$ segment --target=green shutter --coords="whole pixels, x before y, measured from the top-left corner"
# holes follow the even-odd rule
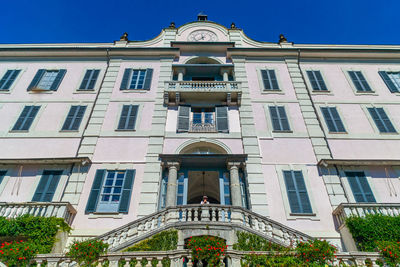
[[[323,91],[327,91],[327,88],[325,83],[323,79],[320,71],[314,71],[314,74],[316,78],[316,80],[319,86],[319,90]]]
[[[85,74],[83,79],[79,88],[80,89],[84,90],[88,88],[87,87],[89,82],[89,80],[92,75],[92,71],[94,70],[87,70]]]
[[[128,89],[129,77],[132,75],[130,75],[132,71],[132,69],[128,68],[127,67],[124,71],[124,73],[121,83],[120,90],[124,90]]]
[[[292,176],[292,172],[290,171],[283,171],[285,184],[286,186],[287,194],[291,211],[293,213],[301,213],[300,203],[298,198],[297,193],[295,182]]]
[[[127,129],[132,130],[136,129],[135,128],[136,118],[137,120],[138,106],[136,105],[131,105],[131,107],[130,114],[128,118]]]
[[[32,201],[38,202],[41,201],[45,191],[49,177],[50,177],[50,173],[46,172],[43,172],[43,174],[40,180],[33,197]]]
[[[322,115],[323,113],[324,118],[329,130],[329,132],[336,132],[336,128],[334,124],[333,119],[331,117],[331,113],[330,115],[329,108],[327,107],[321,107]]]
[[[32,201],[39,202],[51,202],[56,191],[60,178],[62,174],[62,171],[47,171],[45,170],[40,180],[37,188],[34,194]]]
[[[179,106],[178,113],[177,132],[188,132],[189,130],[189,124],[190,110],[190,106]]]
[[[131,196],[132,189],[134,181],[135,175],[135,170],[127,170],[124,182],[123,189],[120,201],[120,203],[118,211],[121,213],[128,213]]]
[[[63,78],[66,73],[66,70],[64,69],[60,69],[58,72],[58,73],[50,88],[50,90],[55,91],[57,90]]]
[[[39,69],[27,89],[28,91],[32,90],[32,88],[36,87],[40,81],[40,80],[46,71],[45,69]]]
[[[282,128],[283,131],[289,131],[290,129],[287,116],[285,110],[284,106],[279,106],[278,109],[278,113]]]
[[[399,88],[394,84],[388,75],[386,71],[380,71],[378,72],[381,77],[387,86],[389,88],[390,92],[399,92]],[[0,86],[1,88],[1,84]]]
[[[304,178],[301,171],[283,171],[285,183],[287,191],[288,198],[292,213],[299,213],[308,214],[312,213],[311,203],[310,202],[305,184]]]
[[[22,70],[8,70],[0,81],[0,90],[6,90],[10,89],[11,86],[20,72]]]
[[[364,173],[365,172],[347,172],[345,173],[348,178],[349,183],[354,197],[356,202],[376,202],[371,189],[369,185],[366,177]]]
[[[92,75],[88,85],[87,89],[92,90],[94,89],[98,76],[100,72],[100,70],[92,70]]]
[[[314,71],[307,71],[307,74],[311,84],[313,90],[315,91],[319,91],[320,89],[315,76],[314,73]]]
[[[278,113],[277,106],[269,106],[269,108],[272,124],[274,132],[275,131],[280,131],[282,130],[280,125]]]
[[[107,170],[101,169],[100,169],[96,171],[96,172],[94,180],[90,194],[88,200],[85,213],[88,213],[95,212],[97,207],[97,203],[100,196],[100,192],[102,187],[103,181],[106,171]]]
[[[394,127],[386,113],[383,108],[376,108],[377,111],[382,121],[385,126],[386,130],[386,132],[395,133],[396,131]]]
[[[74,119],[71,126],[70,130],[78,130],[82,120],[85,112],[86,110],[86,106],[78,106],[78,108],[75,114]]]
[[[146,68],[146,73],[143,89],[148,90],[150,90],[151,86],[152,77],[153,73],[153,69],[149,69],[151,68],[147,69]]]
[[[216,109],[216,121],[217,131],[220,132],[228,133],[229,131],[228,109],[228,107],[226,106],[217,106]]]
[[[337,107],[330,107],[329,110],[332,116],[332,118],[336,126],[337,132],[346,132],[346,131],[343,124],[338,112],[336,108]]]

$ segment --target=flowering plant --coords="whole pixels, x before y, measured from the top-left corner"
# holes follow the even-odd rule
[[[310,240],[306,242],[299,242],[295,250],[298,258],[303,262],[307,264],[311,264],[315,263],[321,265],[326,265],[329,261],[333,261],[337,248],[329,243],[329,242],[325,240],[321,240],[315,239],[317,240]]]
[[[34,258],[36,254],[36,250],[31,242],[21,241],[16,241],[6,242],[2,243],[0,249],[0,261],[8,266],[29,266],[30,261]]]
[[[72,243],[69,247],[69,251],[66,255],[70,257],[74,260],[80,265],[85,266],[93,266],[97,265],[98,260],[100,256],[106,253],[108,246],[109,245],[100,240],[88,240],[80,242],[76,241]]]
[[[191,252],[193,259],[201,261],[204,260],[208,263],[209,266],[219,266],[221,262],[221,258],[225,257],[225,250],[228,248],[224,239],[218,237],[208,236],[197,236],[195,237],[190,237],[187,243],[187,248],[191,249]]]
[[[379,241],[381,242],[377,242],[378,248],[380,252],[380,253],[384,259],[386,264],[390,266],[399,266],[400,264],[400,242],[388,241]]]

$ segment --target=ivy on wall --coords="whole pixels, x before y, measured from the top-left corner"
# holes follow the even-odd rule
[[[156,234],[150,238],[144,240],[124,250],[125,251],[164,251],[173,250],[177,249],[178,237],[178,231],[174,229],[166,231],[164,231],[160,233]]]

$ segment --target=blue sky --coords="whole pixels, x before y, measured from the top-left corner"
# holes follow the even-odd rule
[[[118,39],[123,32],[128,32],[130,40],[145,40],[150,39],[158,35],[163,27],[167,27],[172,20],[177,26],[195,20],[198,12],[203,11],[208,14],[210,20],[229,26],[231,22],[235,22],[237,27],[242,28],[249,37],[262,41],[277,42],[279,33],[284,33],[289,41],[297,43],[356,44],[400,44],[399,16],[400,0],[383,0],[379,1],[365,0],[304,0],[300,1],[286,0],[241,1],[209,0],[194,1],[190,0],[159,1],[143,0],[115,0],[111,1],[99,0],[29,0],[9,1],[3,0],[0,19],[0,43],[30,43],[91,42],[111,42]]]

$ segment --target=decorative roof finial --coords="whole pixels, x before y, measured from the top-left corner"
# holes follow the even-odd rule
[[[208,20],[208,16],[202,11],[198,14],[197,19],[198,17],[198,21],[206,21]]]
[[[234,22],[232,22],[231,25],[231,29],[236,29],[236,26]]]
[[[175,22],[171,22],[169,26],[169,28],[176,28]]]
[[[279,42],[277,43],[287,43],[288,42],[284,35],[282,34],[280,34],[279,37]]]
[[[120,41],[128,41],[128,33],[127,32],[123,32],[125,33],[120,37]]]

